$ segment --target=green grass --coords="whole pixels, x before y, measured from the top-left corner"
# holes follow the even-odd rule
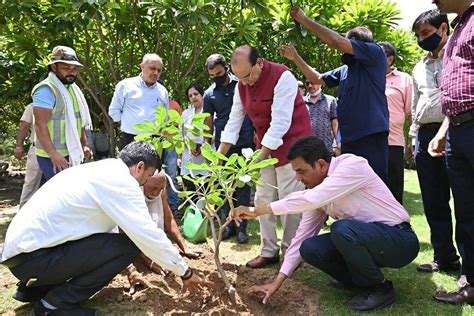
[[[405,183],[404,204],[411,215],[411,221],[420,241],[420,253],[414,262],[401,269],[384,269],[387,278],[393,281],[397,295],[397,302],[390,307],[383,310],[370,313],[374,315],[474,315],[474,306],[453,306],[435,302],[432,297],[438,287],[442,285],[449,291],[457,289],[457,276],[438,273],[429,274],[416,272],[416,266],[421,263],[426,263],[432,261],[433,253],[430,245],[429,230],[423,211],[419,187],[415,171],[405,171]],[[305,284],[312,286],[320,291],[320,297],[315,299],[315,303],[322,315],[360,315],[345,308],[345,302],[357,294],[354,290],[346,290],[336,289],[327,285],[329,277],[320,271],[306,264],[305,267],[296,271],[293,277]],[[247,245],[237,245],[233,242],[224,242],[221,247],[222,257],[232,257],[231,261],[236,264],[243,264],[259,252],[259,226],[257,221],[250,221],[248,229],[251,242]],[[0,265],[0,314],[15,310],[16,315],[24,313],[29,310],[11,298],[14,288],[5,288],[1,280],[9,274],[8,270]],[[114,308],[106,302],[99,302],[93,299],[92,305],[99,308],[104,315],[150,314],[150,311],[136,310],[132,303],[127,306],[119,306],[112,304]],[[3,241],[5,224],[0,217],[0,245]],[[276,275],[278,267],[274,266]]]

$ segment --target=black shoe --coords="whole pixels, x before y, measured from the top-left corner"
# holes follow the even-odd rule
[[[245,231],[238,231],[236,239],[238,244],[245,244],[249,242],[249,239]]]
[[[354,288],[354,285],[352,284],[346,284],[342,283],[335,279],[331,278],[328,282],[328,285],[335,288],[342,289],[350,289]]]
[[[437,272],[441,271],[448,272],[459,272],[461,266],[459,261],[457,261],[449,263],[440,263],[436,261],[433,261],[433,262],[425,264],[421,264],[417,266],[417,271],[422,272]]]
[[[41,302],[42,301],[37,301],[34,305],[30,315],[35,316],[45,316],[43,315],[52,316],[94,316],[99,315],[97,310],[91,308],[79,307],[72,309],[50,309],[45,307]]]
[[[349,301],[346,305],[351,309],[357,311],[369,311],[383,308],[388,306],[394,303],[396,299],[394,290],[393,285],[391,281],[386,280],[385,282],[372,288],[366,292],[358,295]]]
[[[236,235],[235,229],[234,229],[227,227],[226,227],[222,235],[222,240],[226,240],[231,238],[232,237]]]
[[[17,288],[15,292],[12,296],[13,299],[23,302],[27,303],[36,301],[44,297],[44,296],[47,292],[48,291],[41,287],[27,287],[25,283],[21,281],[17,283]]]

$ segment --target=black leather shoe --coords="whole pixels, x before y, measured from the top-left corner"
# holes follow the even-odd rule
[[[446,272],[459,272],[461,266],[459,261],[457,261],[449,263],[440,263],[436,261],[433,261],[433,262],[425,264],[421,264],[417,266],[417,271],[422,272],[437,272],[441,271]]]
[[[51,316],[95,316],[99,315],[97,310],[91,308],[79,307],[71,309],[50,309],[45,307],[41,302],[42,301],[37,301],[34,305],[30,315],[35,316],[46,316],[44,315]]]
[[[258,256],[246,263],[246,267],[254,269],[263,267],[270,264],[277,263],[279,262],[279,256],[271,257],[265,257],[258,255],[260,256]]]
[[[395,291],[393,285],[391,281],[387,280],[381,284],[374,287],[364,293],[358,295],[349,301],[346,305],[351,309],[357,311],[369,311],[383,308],[388,306],[392,304],[396,301]]]
[[[451,304],[460,305],[465,304],[469,304],[474,305],[474,287],[468,284],[463,287],[458,290],[459,291],[448,293],[440,293],[433,295],[434,299],[440,302]]]
[[[245,244],[249,242],[249,239],[245,231],[241,231],[237,232],[237,238],[236,236],[237,243],[241,244]]]
[[[232,237],[236,235],[235,229],[234,229],[227,227],[226,227],[224,231],[222,236],[222,240],[226,240],[231,238]]]
[[[25,282],[18,282],[17,284],[17,288],[15,292],[12,296],[13,299],[23,302],[27,303],[36,301],[44,297],[44,296],[47,292],[48,291],[41,287],[27,287]]]

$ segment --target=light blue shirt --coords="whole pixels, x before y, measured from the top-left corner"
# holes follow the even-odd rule
[[[158,106],[164,106],[167,110],[169,107],[169,98],[168,93],[165,87],[158,83],[148,87],[142,79],[141,75],[135,77],[127,78],[119,82],[116,87],[108,112],[114,122],[121,122],[121,131],[127,133],[136,135],[140,133],[134,129],[134,124],[142,123],[146,120],[156,123],[156,110]]]
[[[44,108],[49,109],[53,109],[55,105],[56,99],[51,89],[47,86],[41,86],[35,91],[32,97],[33,101],[33,106],[36,107]]]

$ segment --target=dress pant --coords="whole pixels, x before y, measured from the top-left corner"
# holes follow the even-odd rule
[[[43,174],[45,181],[47,181],[51,179],[57,172],[54,171],[52,162],[50,158],[46,157],[36,156],[37,162],[41,171]],[[69,161],[69,156],[66,156],[65,159]]]
[[[388,165],[388,186],[393,195],[398,202],[403,205],[404,178],[404,146],[389,146]]]
[[[384,282],[384,276],[381,267],[400,268],[407,265],[416,258],[419,251],[419,243],[416,235],[408,224],[402,224],[403,227],[390,226],[379,222],[366,223],[353,220],[338,220],[331,225],[331,232],[306,239],[300,247],[300,254],[305,261],[321,270],[344,285],[354,285],[362,287],[370,287]]]
[[[179,190],[178,181],[177,183],[178,166],[177,162],[178,158],[177,152],[174,150],[164,149],[163,154],[163,168],[166,174],[172,179],[174,187]],[[167,179],[167,189],[168,203],[173,213],[176,213],[179,207],[180,200],[176,192],[172,188],[169,179]]]
[[[103,233],[92,235],[78,240],[72,241],[50,248],[46,248],[30,253],[27,261],[10,269],[13,275],[23,282],[36,279],[31,285],[49,289],[43,299],[57,308],[71,309],[86,300],[102,288],[137,258],[141,252],[125,234]]]
[[[21,194],[19,208],[22,208],[24,205],[32,196],[38,189],[40,187],[42,176],[42,172],[38,164],[37,157],[35,153],[35,146],[31,145],[28,151],[27,157],[26,168],[26,172],[23,186]]]
[[[416,168],[420,187],[424,210],[429,227],[430,225],[431,242],[434,252],[434,260],[442,264],[450,263],[459,260],[453,241],[453,228],[451,208],[449,204],[450,198],[450,183],[444,157],[436,158],[432,157],[428,152],[428,147],[429,143],[436,134],[438,130],[438,126],[428,125],[419,127],[415,145],[415,156]],[[460,239],[456,228],[456,240],[459,248]]]
[[[267,205],[274,201],[281,199],[293,192],[305,189],[304,185],[300,182],[296,180],[295,173],[292,168],[290,162],[282,166],[278,167],[271,166],[260,169],[261,175],[260,181],[266,184],[262,187],[257,185],[255,196],[255,206],[263,205]],[[259,217],[261,242],[261,256],[266,257],[275,257],[279,255],[280,247],[278,244],[277,231],[277,215],[264,215]],[[289,246],[291,241],[295,234],[301,219],[301,214],[294,214],[290,215],[280,215],[283,228],[283,236],[281,244],[282,253],[284,254]]]
[[[462,246],[459,250],[463,258],[462,274],[466,274],[468,282],[472,285],[474,284],[474,119],[457,126],[449,126],[446,148],[446,159],[448,175],[450,180],[454,201],[457,229]]]
[[[365,158],[376,174],[388,185],[388,133],[386,132],[372,134],[350,142],[341,143],[341,150],[342,154],[350,153]]]
[[[137,135],[127,133],[122,131],[120,137],[121,135],[121,143],[120,150],[121,150],[127,145],[134,141],[134,137]]]

